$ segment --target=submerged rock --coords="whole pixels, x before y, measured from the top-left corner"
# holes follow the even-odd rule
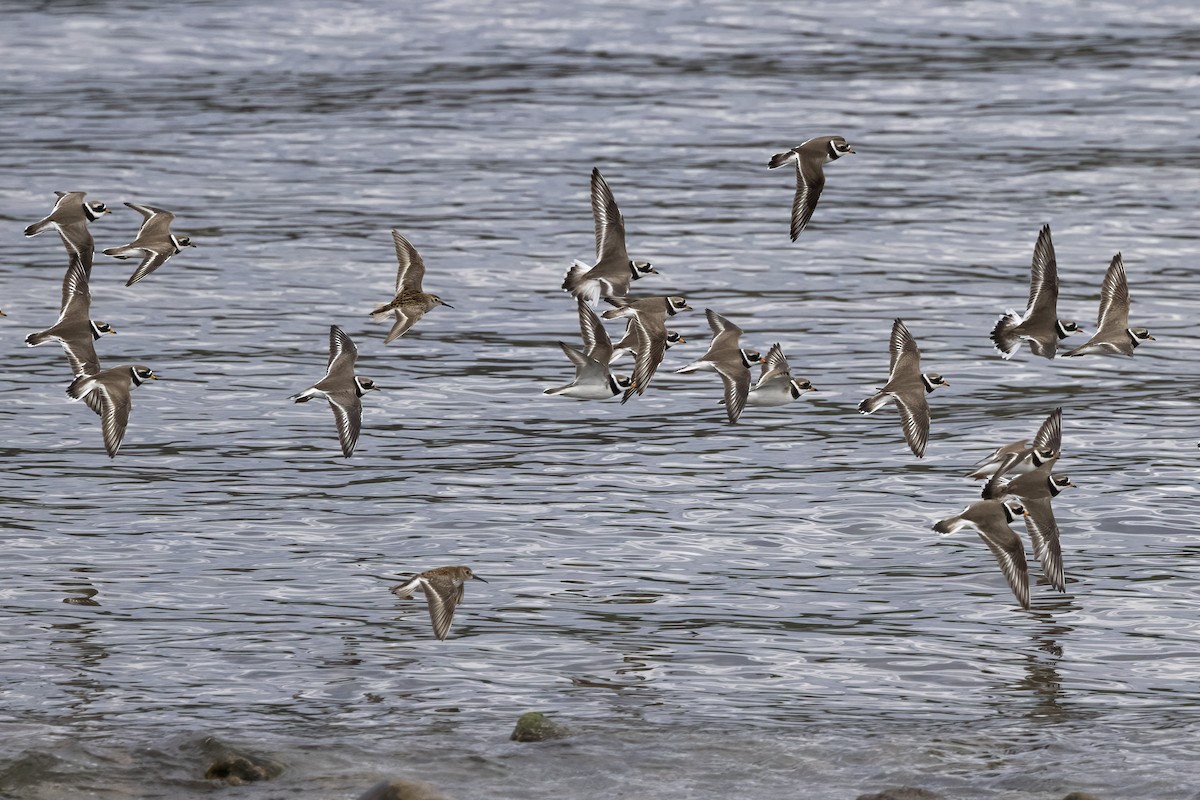
[[[920,788],[908,787],[892,787],[875,794],[861,795],[856,800],[944,800],[943,796],[934,792]]]
[[[570,736],[571,732],[568,728],[547,718],[544,714],[537,712],[527,712],[519,717],[510,738],[514,741],[525,742],[535,742],[563,738]]]
[[[400,779],[396,779],[388,781],[382,781],[366,791],[356,800],[451,800],[431,785],[419,782]]]
[[[1084,792],[1072,792],[1062,799],[1065,800],[1100,800],[1100,798],[1092,794]]]
[[[205,780],[222,780],[231,785],[240,785],[244,783],[271,780],[281,775],[285,767],[282,763],[270,758],[240,750],[224,743],[214,737],[207,737],[201,745],[202,752],[209,758],[209,765],[205,772]]]

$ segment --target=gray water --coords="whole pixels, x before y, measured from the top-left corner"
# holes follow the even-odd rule
[[[1200,798],[1197,444],[1200,158],[1200,17],[1187,3],[880,3],[828,5],[513,3],[210,3],[80,2],[8,6],[0,39],[0,241],[2,510],[0,795],[25,798],[207,797],[199,742],[212,735],[287,763],[280,779],[236,790],[241,798],[351,798],[383,776],[422,777],[455,797],[851,797],[892,784],[920,785],[956,797],[1034,799],[1087,789],[1108,798]],[[134,287],[123,286],[134,265],[96,255],[92,313],[121,332],[96,343],[103,364],[148,363],[163,379],[139,389],[120,456],[105,457],[96,416],[65,398],[66,364],[56,347],[25,348],[23,337],[55,320],[65,256],[53,233],[25,240],[20,231],[49,210],[55,190],[84,190],[118,210],[91,226],[99,249],[130,241],[139,220],[123,200],[168,207],[198,244]],[[574,304],[558,288],[569,261],[593,254],[587,175],[595,165],[608,177],[626,219],[630,252],[660,269],[638,291],[686,295],[696,311],[673,321],[690,341],[671,350],[650,392],[626,405],[543,397],[572,374],[554,342],[578,339]],[[1036,585],[1032,612],[1021,612],[975,533],[938,537],[929,527],[978,496],[962,473],[995,445],[1031,434],[1055,406],[1065,409],[1061,467],[1078,486],[1056,500],[1070,595]],[[1025,301],[1032,244],[1042,223],[1052,224],[1062,286],[1059,312],[1093,330],[1101,278],[1112,254],[1122,251],[1133,295],[1132,320],[1157,336],[1131,359],[1000,360],[986,337],[997,315]],[[782,342],[796,372],[821,389],[782,409],[749,409],[736,427],[725,423],[716,376],[670,374],[705,350],[707,306],[738,322],[753,348]],[[925,459],[911,457],[894,415],[858,416],[854,406],[885,379],[892,318],[905,318],[930,368],[952,383],[931,396],[934,429]],[[358,452],[343,460],[327,407],[287,400],[323,375],[329,325],[338,323],[359,343],[359,371],[386,388],[368,395]],[[787,239],[793,175],[764,168],[771,153],[832,132],[845,136],[858,153],[828,166],[826,194],[799,243]],[[429,266],[425,286],[448,300],[392,346],[366,313],[392,295],[391,227],[411,238]],[[398,575],[463,562],[478,571],[446,642],[433,640],[424,604],[387,593]],[[551,746],[506,741],[517,714],[543,710],[578,734]],[[98,606],[63,604],[93,591]]]

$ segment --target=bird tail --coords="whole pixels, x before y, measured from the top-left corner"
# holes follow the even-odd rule
[[[1014,311],[1010,309],[1007,313],[1000,318],[991,332],[990,337],[996,349],[1004,359],[1011,359],[1019,349],[1021,342],[1021,338],[1011,332],[1020,322],[1022,318]]]
[[[40,345],[50,340],[50,337],[45,334],[45,332],[41,332],[39,333],[32,333],[27,336],[25,340],[26,344],[31,347]]]
[[[616,319],[624,317],[634,317],[636,312],[628,309],[632,301],[624,297],[614,297],[610,296],[605,299],[615,307],[605,311],[600,315],[605,319]]]
[[[370,313],[372,321],[378,323],[385,322],[391,315],[392,308],[390,303],[379,306]]]
[[[858,411],[863,414],[871,414],[878,410],[887,404],[891,399],[890,395],[884,392],[880,392],[862,401],[858,406]]]
[[[397,596],[405,599],[410,598],[417,589],[419,584],[419,578],[415,577],[400,585],[391,588],[389,591]]]
[[[958,517],[951,517],[938,522],[933,526],[933,530],[943,535],[953,533],[958,530],[961,525]]]
[[[599,301],[600,295],[600,285],[598,281],[584,279],[584,275],[592,268],[585,263],[575,259],[565,275],[562,288],[577,299],[581,299],[591,305],[595,305]]]
[[[795,151],[788,151],[786,152],[773,155],[768,164],[768,168],[771,169],[777,168],[785,165],[797,157]]]
[[[27,226],[24,231],[24,235],[28,237],[34,236],[44,231],[51,223],[47,220],[42,220],[38,222]]]
[[[293,399],[295,403],[303,403],[307,402],[317,395],[317,392],[312,387],[289,397],[289,399]]]
[[[981,497],[986,500],[999,499],[1004,498],[1007,494],[1008,481],[1001,477],[998,470],[997,474],[994,474],[983,487],[981,491]]]

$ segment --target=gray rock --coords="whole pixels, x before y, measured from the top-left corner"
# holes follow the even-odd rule
[[[572,733],[568,728],[550,720],[543,714],[536,712],[528,712],[520,716],[511,735],[511,740],[522,742],[536,742],[569,737]]]
[[[359,796],[358,800],[451,800],[431,785],[419,782],[400,779],[395,779],[388,781],[383,781],[375,785]]]
[[[285,767],[282,763],[270,758],[244,751],[222,742],[214,737],[208,737],[201,743],[201,750],[209,761],[204,778],[210,780],[222,780],[231,785],[240,785],[245,783],[271,780],[281,775]]]

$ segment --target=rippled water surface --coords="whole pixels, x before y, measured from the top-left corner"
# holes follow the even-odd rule
[[[1084,789],[1108,798],[1196,798],[1199,652],[1197,468],[1200,19],[1188,3],[888,3],[772,7],[739,3],[330,3],[45,3],[7,10],[1,38],[0,306],[3,575],[0,795],[27,798],[207,797],[199,742],[210,735],[277,757],[289,767],[276,782],[237,790],[245,797],[348,797],[387,775],[421,776],[457,797],[851,797],[892,784],[918,784],[954,797],[1053,798]],[[99,249],[130,241],[139,221],[123,200],[170,208],[198,245],[130,289],[131,264],[96,255],[92,313],[121,331],[96,343],[103,364],[148,363],[163,379],[139,388],[121,455],[106,458],[96,417],[64,396],[67,367],[56,347],[25,348],[23,337],[56,319],[65,254],[53,233],[26,240],[21,230],[49,211],[55,190],[84,190],[118,210],[91,226]],[[602,169],[625,215],[631,253],[660,269],[638,291],[686,295],[695,311],[671,321],[690,341],[671,350],[650,392],[626,405],[543,397],[572,375],[555,342],[578,339],[575,306],[559,287],[566,266],[593,253],[587,175]],[[938,537],[929,528],[977,496],[964,472],[993,446],[1031,434],[1056,406],[1064,407],[1064,471],[1079,485],[1055,501],[1071,593],[1035,586],[1033,611],[1021,612],[975,533]],[[1133,295],[1132,321],[1155,333],[1134,359],[1000,360],[986,337],[998,313],[1025,302],[1032,245],[1043,222],[1052,225],[1062,285],[1059,312],[1093,330],[1101,278],[1112,254],[1122,252]],[[778,340],[817,394],[725,424],[717,376],[671,374],[705,350],[704,307],[730,316],[759,350]],[[854,406],[886,379],[888,328],[902,316],[922,346],[923,363],[952,383],[931,396],[934,429],[925,459],[911,457],[894,415],[859,416]],[[329,325],[338,323],[359,343],[359,371],[386,389],[368,395],[358,452],[343,460],[327,407],[287,400],[323,375]],[[392,295],[392,227],[411,238],[429,266],[425,286],[449,301],[388,347],[366,312]],[[815,135],[841,133],[858,152],[827,167],[828,184],[809,230],[788,242],[792,174],[764,168],[770,155]],[[387,593],[397,575],[463,562],[490,581],[470,584],[447,642],[433,640],[424,604]],[[555,746],[508,743],[517,714],[545,710],[578,734]]]

